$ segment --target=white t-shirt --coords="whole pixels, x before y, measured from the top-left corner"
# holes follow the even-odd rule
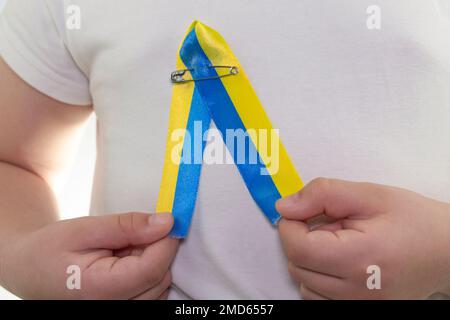
[[[223,35],[244,67],[259,97],[305,182],[319,176],[368,181],[404,187],[450,203],[450,25],[449,0],[376,0],[381,12],[381,28],[373,30],[367,27],[367,9],[374,1],[358,0],[281,0],[215,0],[132,0],[9,0],[0,20],[0,52],[8,64],[29,84],[57,100],[80,105],[93,103],[98,119],[98,155],[91,213],[97,215],[135,210],[150,212],[155,209],[161,177],[172,88],[169,78],[175,67],[177,49],[190,23],[197,19],[217,30]],[[204,165],[195,215],[189,236],[183,243],[173,265],[175,290],[171,298],[299,298],[297,287],[289,277],[277,230],[270,225],[251,198],[235,165]],[[72,3],[81,9],[81,30],[65,29],[65,9]]]

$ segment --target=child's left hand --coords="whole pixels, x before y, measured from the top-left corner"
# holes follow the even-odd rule
[[[277,209],[283,217],[279,226],[280,235],[289,261],[289,271],[300,287],[300,291],[304,299],[418,299],[425,298],[436,292],[450,293],[450,204],[439,202],[406,190],[374,184],[350,182],[320,178],[310,183],[299,192],[278,202]],[[325,215],[329,221],[316,228],[310,228],[305,221],[320,215]],[[381,289],[369,289],[373,279],[377,274],[368,266],[378,266],[380,269]]]

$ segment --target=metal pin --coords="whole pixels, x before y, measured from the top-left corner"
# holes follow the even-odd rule
[[[191,73],[195,69],[193,68],[189,69],[177,70],[171,73],[171,81],[174,83],[182,83],[196,81],[210,80],[217,79],[238,74],[239,72],[238,68],[235,66],[205,66],[201,68],[212,68],[216,69],[220,68],[224,69],[228,69],[228,73],[227,74],[210,77],[199,78],[197,79],[188,79],[184,78],[184,77],[187,72]]]

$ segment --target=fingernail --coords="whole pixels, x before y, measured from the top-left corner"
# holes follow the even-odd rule
[[[170,223],[171,219],[171,214],[169,213],[155,213],[157,214],[153,214],[149,217],[148,222],[151,225],[165,225]]]

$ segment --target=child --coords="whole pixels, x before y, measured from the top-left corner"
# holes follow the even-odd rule
[[[450,111],[450,16],[444,0],[378,0],[377,7],[367,11],[370,3],[357,0],[336,1],[210,0],[139,1],[85,0],[16,0],[7,2],[0,17],[0,53],[4,62],[0,67],[0,283],[22,298],[193,299],[247,299],[425,298],[437,292],[449,293],[450,287]],[[194,218],[187,239],[180,242],[167,236],[174,222],[171,214],[150,214],[156,206],[163,166],[172,85],[167,80],[174,68],[178,47],[190,22],[198,18],[221,32],[244,67],[258,95],[304,181],[311,181],[300,192],[277,203],[277,208],[284,218],[276,229],[270,225],[254,203],[234,165],[204,165]],[[60,222],[53,194],[58,178],[72,156],[83,125],[94,111],[98,120],[97,161],[91,213],[95,216]],[[77,266],[81,272],[81,285],[73,291],[67,288],[68,267]],[[329,216],[319,227],[311,230],[305,221],[320,215]],[[313,178],[327,176],[344,180]]]

